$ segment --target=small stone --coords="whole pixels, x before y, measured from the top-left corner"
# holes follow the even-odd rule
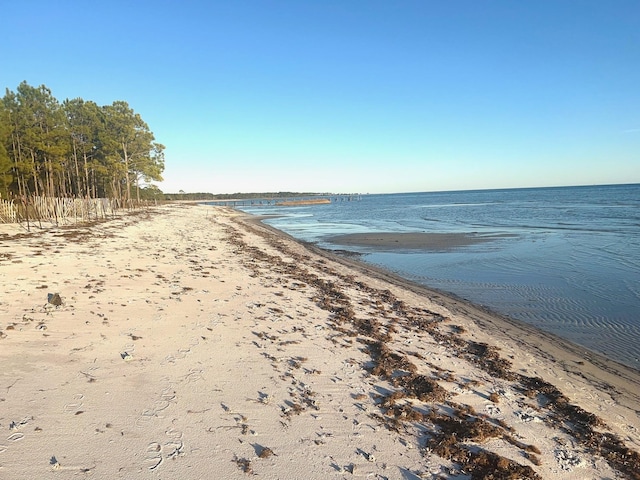
[[[120,354],[120,355],[123,360],[127,362],[131,361],[133,358],[133,356],[127,352],[126,351]]]
[[[268,447],[264,447],[260,453],[258,457],[263,459],[271,456],[274,455],[274,452]]]
[[[49,293],[47,302],[57,307],[58,306],[62,305],[62,301],[60,295],[57,293],[53,294]]]

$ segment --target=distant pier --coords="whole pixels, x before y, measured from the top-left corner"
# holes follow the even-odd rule
[[[264,206],[291,206],[312,205],[343,202],[357,201],[361,200],[361,194],[336,194],[332,195],[317,195],[301,196],[251,198],[241,199],[209,200],[204,203],[211,205],[236,207],[251,206],[257,207]]]

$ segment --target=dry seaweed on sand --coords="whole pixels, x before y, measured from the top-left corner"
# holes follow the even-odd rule
[[[592,453],[603,457],[610,465],[628,478],[639,479],[640,454],[627,448],[619,438],[611,434],[596,432],[593,427],[604,427],[597,417],[572,404],[551,384],[515,373],[509,360],[501,357],[497,347],[463,338],[464,329],[453,324],[445,333],[441,327],[447,318],[433,312],[410,307],[398,299],[388,290],[378,290],[351,276],[338,274],[325,260],[314,263],[315,267],[354,288],[370,299],[369,304],[376,312],[377,317],[358,318],[349,297],[337,282],[321,278],[309,270],[295,267],[295,262],[285,262],[279,257],[247,246],[236,233],[231,239],[234,244],[253,258],[270,264],[276,271],[305,284],[315,290],[313,299],[317,305],[331,314],[329,318],[334,329],[342,334],[359,337],[358,341],[365,344],[372,361],[364,366],[373,375],[390,382],[397,390],[383,398],[378,404],[383,415],[371,413],[371,416],[393,431],[406,431],[410,422],[424,424],[431,423],[435,429],[428,446],[436,453],[459,462],[464,470],[475,478],[511,479],[520,478],[540,478],[531,468],[487,451],[461,443],[460,437],[474,443],[485,438],[501,438],[523,450],[522,456],[536,466],[540,461],[534,454],[538,448],[520,443],[511,436],[512,431],[505,423],[498,420],[491,423],[470,412],[454,408],[454,414],[447,419],[421,413],[409,401],[399,402],[403,398],[435,403],[446,402],[447,393],[433,378],[418,374],[418,368],[404,355],[392,350],[392,335],[400,327],[427,333],[453,355],[463,359],[494,377],[513,382],[527,397],[538,399],[538,407],[549,412],[543,419],[570,434]],[[302,258],[256,226],[243,223],[247,229],[263,238],[273,247],[287,257]],[[257,272],[260,268],[255,262],[246,265]],[[454,429],[456,435],[446,435],[447,429]],[[388,325],[384,325],[381,319],[391,320]]]
[[[634,480],[640,480],[640,453],[630,449],[616,436],[610,433],[598,431],[594,428],[606,428],[604,422],[597,416],[571,403],[569,399],[553,385],[539,378],[520,376],[521,389],[526,396],[536,399],[542,407],[547,408],[551,413],[551,421],[571,435],[591,453],[601,456],[613,467]]]
[[[496,454],[477,447],[472,448],[464,442],[472,442],[481,443],[490,438],[503,438],[513,444],[518,444],[510,435],[501,428],[491,424],[480,418],[463,413],[461,410],[457,410],[455,417],[433,411],[426,416],[437,429],[427,442],[428,450],[443,458],[457,462],[463,471],[470,473],[472,479],[540,479],[539,475],[530,467],[522,465]]]
[[[243,472],[249,475],[253,475],[253,469],[251,464],[251,460],[245,458],[241,458],[235,457],[232,460]]]
[[[424,375],[410,374],[394,378],[392,382],[394,386],[402,388],[405,396],[417,399],[424,402],[443,402],[449,395],[447,390],[442,387],[434,380]]]
[[[511,369],[511,362],[501,357],[498,352],[498,348],[484,343],[469,341],[461,353],[470,361],[495,377],[510,380],[515,379],[515,375]]]
[[[379,376],[384,379],[391,379],[397,371],[415,373],[417,370],[416,366],[405,357],[394,352],[382,341],[376,341],[374,342],[368,342],[368,349],[372,359],[373,364],[369,372],[374,375]]]

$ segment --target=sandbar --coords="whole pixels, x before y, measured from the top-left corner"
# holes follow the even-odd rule
[[[485,234],[481,235],[474,233],[439,233],[417,232],[373,232],[371,233],[356,233],[330,236],[326,240],[331,243],[346,246],[365,247],[378,250],[415,250],[448,251],[463,247],[497,240],[509,236],[505,234]]]

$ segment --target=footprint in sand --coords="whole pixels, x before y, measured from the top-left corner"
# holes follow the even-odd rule
[[[82,394],[77,394],[73,396],[73,401],[69,403],[65,404],[65,405],[63,409],[65,413],[72,413],[76,414],[76,413],[80,407],[81,408],[83,404],[82,400],[84,399],[84,395]]]
[[[177,360],[180,360],[185,358],[187,354],[191,353],[191,349],[189,348],[182,348],[184,349],[179,349],[175,354],[171,354],[167,355],[161,365],[171,364],[175,364]]]
[[[159,399],[155,401],[152,407],[143,411],[140,417],[137,418],[134,426],[142,428],[147,425],[152,418],[160,416],[157,414],[169,407],[172,403],[176,403],[175,399],[176,395],[173,386],[169,384],[162,392]]]
[[[184,443],[180,440],[171,441],[166,443],[164,447],[166,452],[166,458],[170,459],[174,459],[180,456],[184,456]]]
[[[191,369],[189,373],[184,377],[184,381],[187,383],[193,383],[200,380],[204,380],[204,378],[202,374],[202,370]]]
[[[581,387],[583,388],[580,388],[582,394],[582,398],[590,400],[594,400],[594,396],[593,395],[586,387]]]
[[[187,355],[187,354],[191,353],[191,348],[183,348],[179,349],[176,355],[176,358],[179,359],[184,359]]]
[[[155,470],[163,463],[164,459],[175,459],[180,456],[184,456],[184,444],[182,440],[183,432],[170,428],[165,433],[171,440],[163,445],[157,442],[151,442],[147,447],[144,461],[143,462],[146,467],[150,470]]]
[[[154,411],[152,410],[144,410],[141,415],[141,416],[136,419],[134,423],[136,427],[141,428],[145,428],[150,421],[156,416]]]
[[[531,422],[538,423],[542,422],[542,419],[534,413],[530,411],[517,411],[519,412],[515,412],[515,414],[523,423],[527,423]]]
[[[500,408],[494,405],[490,404],[485,406],[485,411],[490,415],[493,417],[497,417],[497,416],[501,415],[502,412]]]
[[[176,360],[176,358],[172,355],[167,355],[161,365],[171,364],[175,364]]]
[[[18,432],[11,434],[7,439],[8,441],[15,442],[23,439],[24,438],[24,434],[20,432]]]
[[[562,470],[571,471],[575,468],[584,466],[587,462],[582,458],[580,457],[577,451],[571,451],[563,449],[559,449],[554,452],[555,458]]]
[[[129,361],[133,360],[133,353],[135,349],[135,345],[132,343],[130,343],[125,345],[121,351],[120,355],[123,360],[128,362]]]
[[[172,384],[170,384],[165,388],[164,388],[160,396],[163,399],[171,402],[175,400],[176,394],[175,390]]]
[[[162,400],[156,400],[153,405],[152,410],[153,412],[157,413],[162,411],[169,407],[170,403],[169,401],[160,399]]]
[[[164,433],[169,437],[173,439],[165,444],[166,457],[173,459],[184,455],[184,445],[182,441],[183,435],[181,431],[170,428]]]
[[[156,442],[152,442],[147,446],[145,458],[143,464],[150,470],[154,470],[160,466],[163,461],[162,452],[162,446]]]

